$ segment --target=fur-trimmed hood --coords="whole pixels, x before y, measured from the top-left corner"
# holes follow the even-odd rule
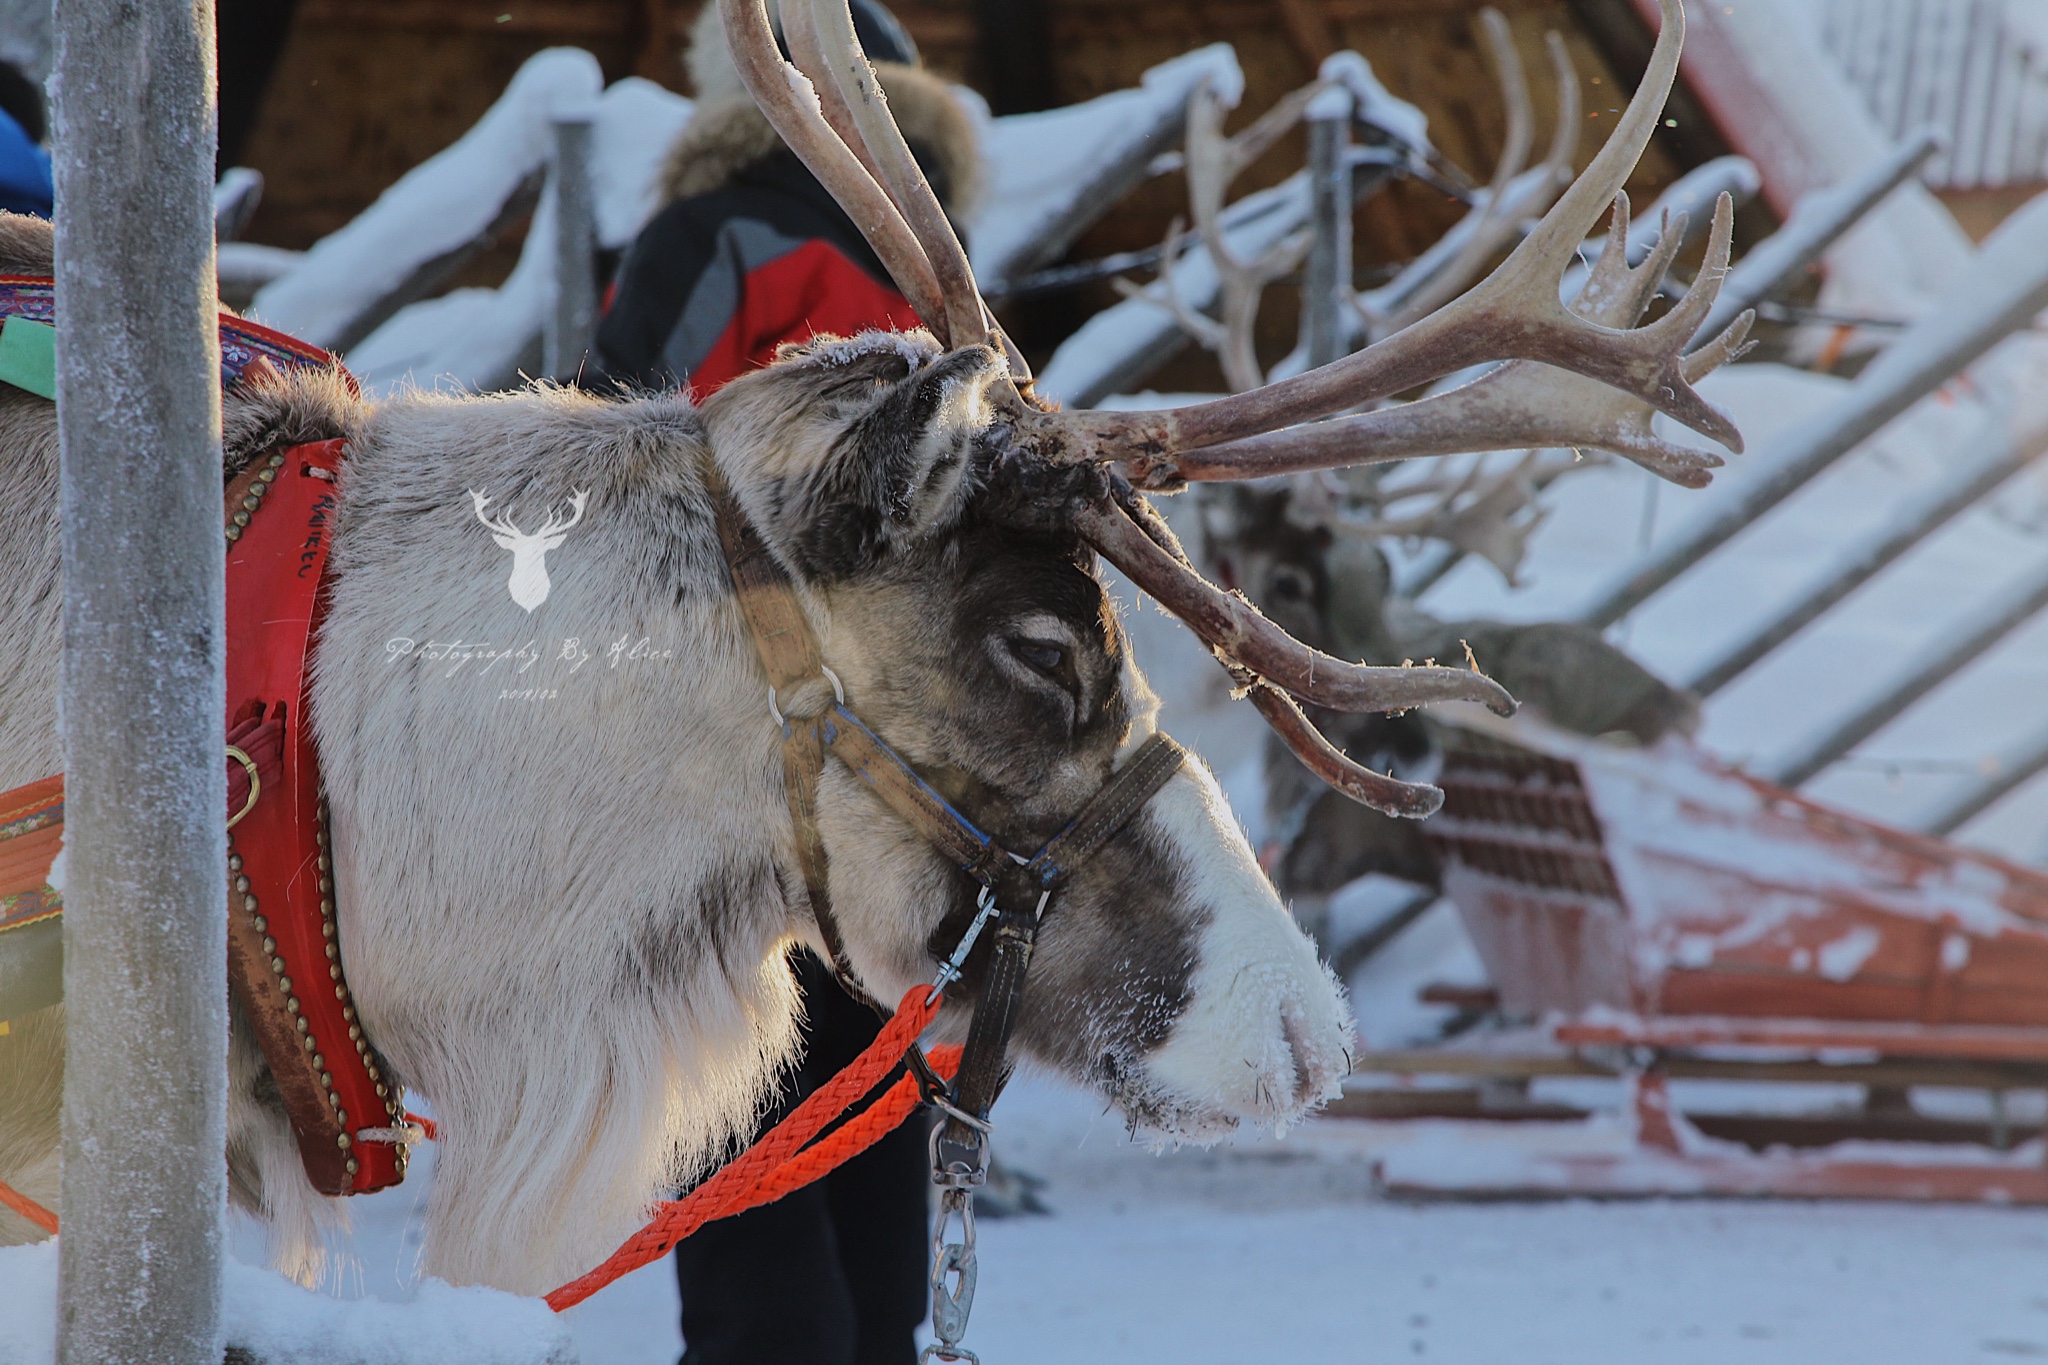
[[[726,46],[716,4],[706,4],[694,28],[687,64],[699,102],[693,115],[666,155],[660,196],[663,204],[723,187],[741,169],[781,149],[781,140],[747,94]],[[957,219],[972,208],[982,181],[978,140],[972,117],[945,81],[922,68],[884,62],[875,70],[900,128],[925,165],[926,173],[940,189],[946,211]]]

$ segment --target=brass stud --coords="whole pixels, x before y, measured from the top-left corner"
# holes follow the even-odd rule
[[[247,893],[251,887],[251,883],[248,877],[239,874],[235,879],[235,889],[240,892]]]
[[[242,856],[238,853],[231,853],[228,860],[229,869],[234,872],[239,872],[244,865]]]
[[[226,528],[225,535],[228,542],[232,543],[239,540],[241,533],[240,527],[230,526]]]
[[[243,901],[245,910],[254,913],[259,907],[256,897],[245,895]]]
[[[353,1022],[356,1020],[356,1012],[352,1006],[345,1006],[343,1010],[343,1016],[346,1021]]]
[[[268,955],[276,956],[277,948],[275,939],[266,935],[263,940],[263,951]]]
[[[355,1042],[355,1047],[359,1055],[365,1058],[368,1056],[368,1046],[365,1040],[358,1038],[354,1040]]]
[[[323,936],[329,938],[335,937],[335,927],[331,919],[323,924],[322,928]]]
[[[330,979],[339,982],[341,978],[341,969],[337,963],[329,967]]]
[[[347,1111],[339,1106],[337,1100],[336,1109],[338,1118],[341,1124],[346,1127],[348,1123],[348,1118]]]
[[[359,1166],[357,1160],[353,1158],[349,1158],[346,1163],[345,1167],[348,1174],[352,1176],[358,1174]]]
[[[248,511],[239,510],[233,514],[233,521],[237,527],[246,527],[250,519]]]
[[[316,1069],[324,1071],[326,1064],[321,1053],[316,1051],[313,1058],[314,1064]]]
[[[330,862],[328,856],[323,853],[316,857],[316,866],[320,871],[324,872],[328,870],[330,866]],[[325,841],[324,836],[317,841],[320,845],[324,846]]]
[[[285,456],[282,452],[278,452],[271,455],[268,462],[269,466],[274,469],[282,466],[285,462]]]
[[[348,1031],[348,1036],[353,1040],[360,1040],[362,1036],[360,1027],[355,1025],[351,1025]]]
[[[338,959],[338,946],[330,942],[325,947],[326,956],[332,961]]]
[[[276,478],[276,470],[273,468],[267,468],[257,475],[260,484],[266,487]]]
[[[302,1046],[303,1050],[310,1053],[314,1049],[315,1045],[314,1041],[309,1036],[302,1039]],[[303,1032],[303,1020],[301,1023]]]
[[[245,497],[242,504],[244,508],[252,512],[257,509],[260,504],[260,495],[252,493],[251,495]]]
[[[289,996],[293,989],[292,981],[288,975],[281,975],[279,981],[280,988],[286,992]],[[295,996],[290,1003],[295,1011],[299,1008]]]
[[[327,844],[327,832],[323,829],[316,829],[316,845],[322,847]],[[324,804],[321,813],[322,822],[326,818]],[[321,866],[325,867],[324,856]]]
[[[333,1082],[330,1072],[321,1070],[322,1085],[328,1088],[330,1101],[338,1105],[338,1100],[332,1089]],[[315,1060],[316,1065],[324,1065],[323,1059],[316,1053]]]
[[[387,1087],[384,1083],[380,1082],[376,1086],[376,1093],[381,1097],[385,1097],[389,1094]]]
[[[282,977],[285,970],[285,964],[282,958],[277,956],[273,956],[271,963],[274,972],[278,974]]]
[[[337,1146],[343,1149],[348,1149],[351,1145],[351,1139],[347,1133],[341,1133],[337,1135]]]
[[[259,934],[267,934],[267,922],[265,918],[259,914],[254,917],[254,927]],[[266,951],[274,951],[274,949],[266,949]]]
[[[347,996],[346,982],[341,982],[336,985],[336,999],[346,1002]]]

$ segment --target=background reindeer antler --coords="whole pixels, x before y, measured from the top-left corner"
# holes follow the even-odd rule
[[[1680,0],[1660,0],[1663,22],[1643,81],[1598,156],[1502,263],[1472,290],[1341,360],[1278,383],[1192,407],[1140,413],[1048,411],[1029,397],[1028,373],[976,294],[963,250],[910,157],[839,0],[784,0],[785,14],[807,5],[811,32],[791,36],[798,69],[781,60],[762,0],[718,0],[741,76],[772,125],[854,219],[917,312],[947,347],[999,344],[1012,359],[1011,422],[1020,453],[1053,466],[1091,464],[1107,467],[1109,495],[1076,513],[1076,530],[1117,567],[1196,631],[1303,761],[1349,795],[1394,815],[1427,815],[1442,793],[1370,773],[1331,748],[1300,716],[1292,697],[1345,711],[1399,710],[1431,702],[1466,699],[1511,711],[1507,693],[1472,669],[1363,667],[1314,652],[1199,574],[1139,490],[1175,491],[1194,479],[1236,479],[1503,446],[1591,446],[1612,450],[1666,476],[1697,483],[1718,460],[1662,443],[1649,432],[1649,413],[1658,410],[1731,449],[1741,449],[1733,424],[1694,392],[1691,382],[1736,352],[1749,315],[1691,357],[1684,354],[1726,275],[1732,203],[1722,196],[1705,264],[1680,302],[1654,324],[1634,326],[1677,246],[1675,231],[1633,272],[1614,234],[1595,273],[1609,307],[1562,305],[1558,282],[1643,152],[1674,77],[1684,28]],[[1358,413],[1366,405],[1471,366],[1514,360],[1467,386],[1403,408]]]

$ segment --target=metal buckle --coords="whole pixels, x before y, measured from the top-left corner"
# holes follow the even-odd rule
[[[978,1187],[985,1182],[988,1164],[992,1129],[989,1123],[966,1114],[950,1104],[944,1104],[943,1108],[950,1114],[963,1120],[976,1135],[972,1146],[947,1141],[944,1136],[946,1124],[933,1125],[928,1144],[933,1184],[943,1190],[964,1190]],[[947,1148],[957,1149],[959,1157],[950,1159],[943,1151]]]
[[[235,745],[226,745],[226,758],[239,763],[245,771],[249,780],[249,792],[243,808],[227,820],[226,828],[231,830],[254,808],[261,790],[260,778],[256,764],[245,751]]]

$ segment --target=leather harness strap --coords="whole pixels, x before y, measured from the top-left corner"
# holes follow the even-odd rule
[[[1010,851],[951,805],[847,706],[839,680],[825,664],[792,582],[713,468],[706,467],[720,536],[737,595],[770,683],[770,711],[783,726],[785,789],[806,895],[835,973],[848,992],[882,1010],[851,968],[829,891],[829,859],[817,821],[817,794],[827,751],[835,755],[899,816],[983,887],[975,918],[935,982],[935,994],[956,978],[980,934],[993,921],[989,963],[950,1101],[913,1047],[911,1067],[927,1080],[927,1095],[952,1116],[940,1139],[964,1155],[937,1157],[947,1168],[978,1172],[979,1149],[989,1113],[1008,1075],[1007,1047],[1017,1019],[1038,927],[1053,892],[1131,819],[1185,762],[1186,751],[1163,733],[1151,735],[1067,825],[1029,859]],[[816,718],[792,720],[775,707],[777,697],[820,679],[830,680],[837,701]]]

